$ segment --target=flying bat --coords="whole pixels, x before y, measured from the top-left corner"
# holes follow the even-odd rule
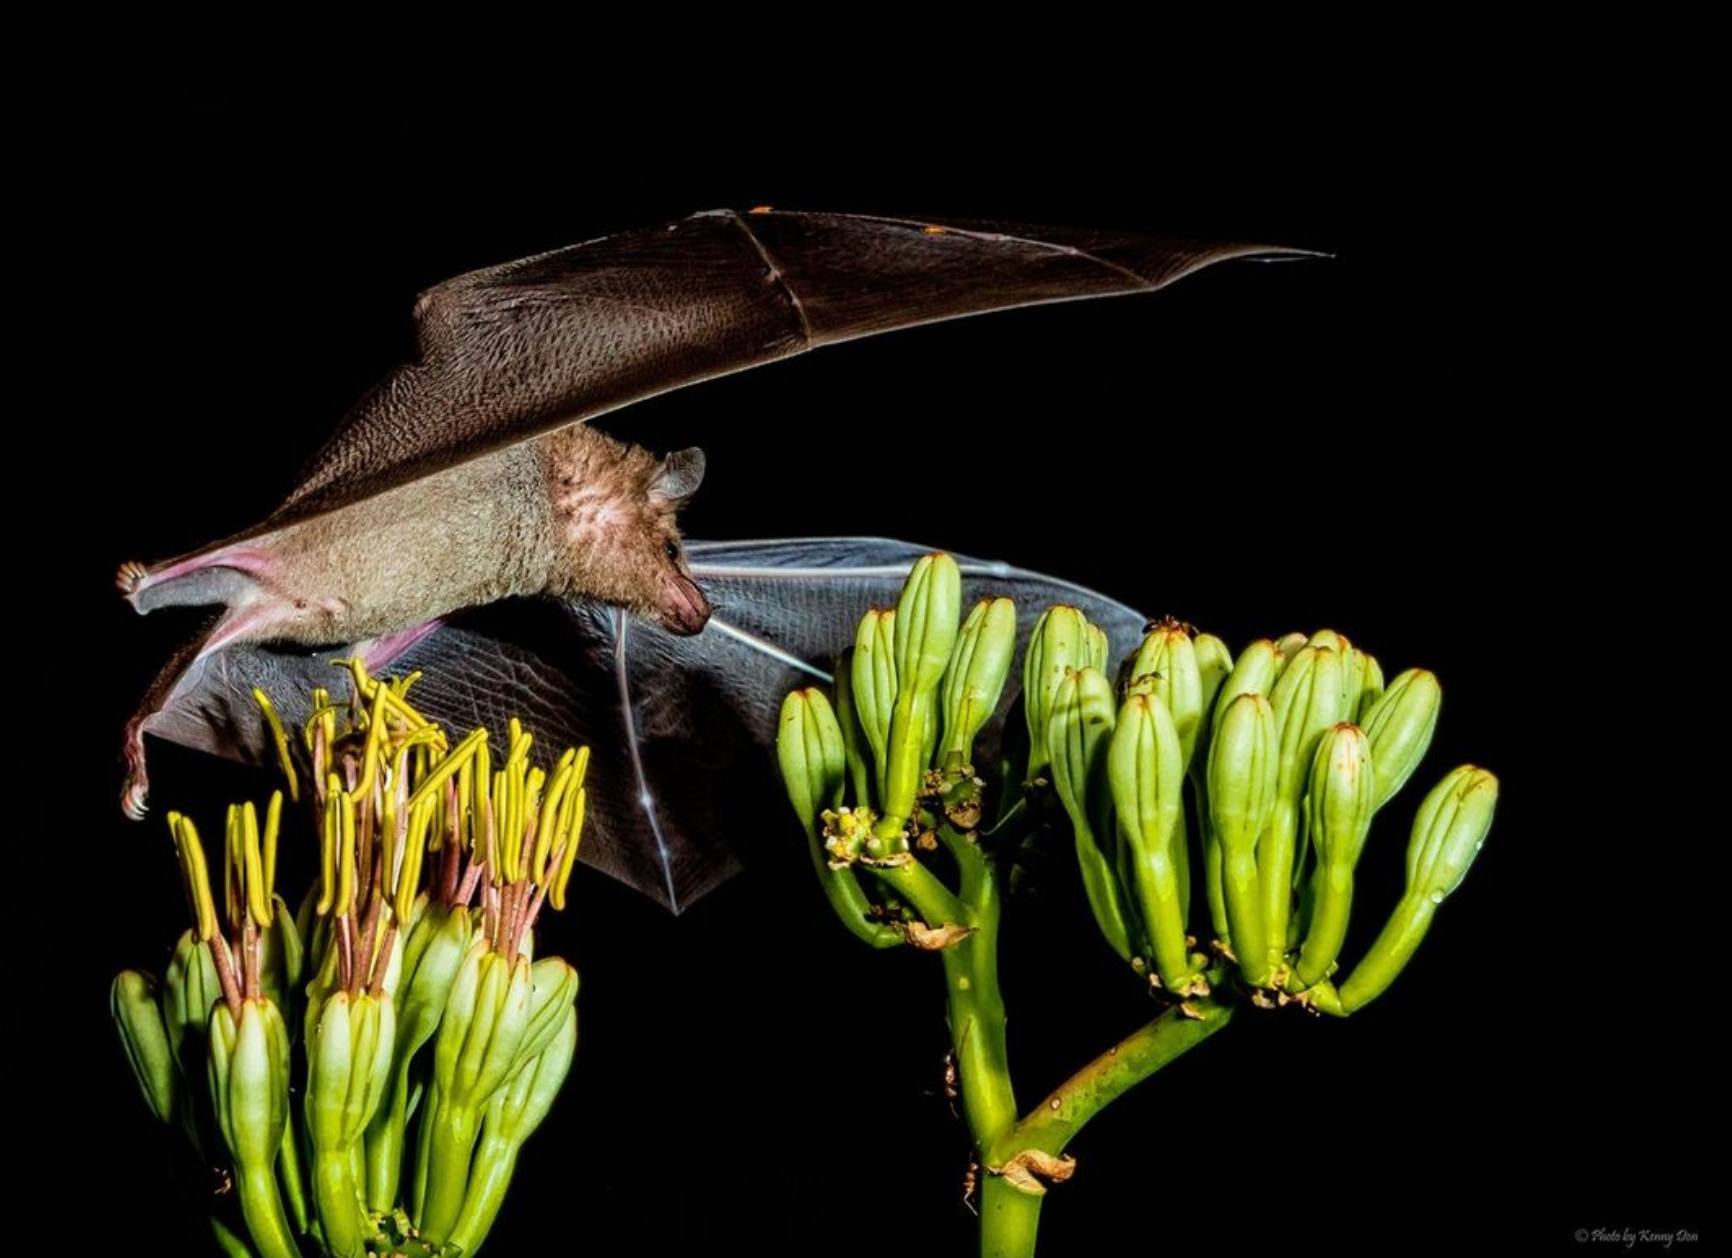
[[[145,733],[242,760],[262,760],[267,739],[249,694],[254,683],[287,701],[329,678],[330,647],[360,654],[373,667],[424,668],[421,698],[430,713],[463,728],[517,714],[549,738],[617,748],[617,763],[595,762],[597,800],[614,795],[586,831],[585,858],[678,909],[727,875],[734,859],[720,839],[731,802],[717,795],[745,744],[768,745],[782,694],[844,647],[860,612],[891,600],[917,548],[876,540],[687,546],[676,518],[703,478],[703,452],[691,448],[660,458],[587,427],[583,421],[660,393],[859,336],[1024,305],[1153,291],[1216,261],[1314,256],[1302,249],[974,221],[945,222],[763,210],[705,212],[668,225],[613,235],[462,275],[423,292],[414,306],[418,354],[360,398],[281,507],[249,530],[155,565],[123,564],[116,580],[134,609],[220,604],[216,620],[169,661],[126,729],[123,808],[136,819],[147,804]],[[1041,575],[970,560],[969,579],[996,579],[1029,607],[1075,601],[1128,634],[1135,612]]]

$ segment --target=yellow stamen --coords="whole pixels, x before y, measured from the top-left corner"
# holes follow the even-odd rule
[[[247,801],[241,811],[241,824],[244,858],[244,888],[248,909],[253,921],[262,928],[272,923],[272,910],[269,887],[266,881],[257,812],[253,801]]]
[[[232,929],[239,930],[242,922],[244,854],[240,810],[237,805],[229,804],[226,816],[224,877],[226,917]]]
[[[563,911],[566,904],[566,892],[576,860],[586,808],[586,791],[580,787],[574,791],[574,802],[570,810],[570,819],[562,835],[564,846],[556,877],[550,893],[550,899],[555,909]]]
[[[254,688],[252,693],[270,729],[279,764],[287,781],[291,800],[299,802],[298,778],[290,753],[287,733],[280,717],[268,695],[261,688]]]
[[[412,808],[441,790],[445,782],[451,778],[487,739],[485,728],[476,728],[447,756],[421,779],[410,798],[409,803]]]
[[[274,885],[277,860],[280,823],[283,803],[283,791],[277,790],[272,793],[267,809],[263,840],[263,876],[265,896],[274,905]],[[274,919],[274,906],[271,913],[266,919],[264,924],[269,925]]]
[[[181,865],[189,901],[193,909],[198,937],[202,941],[208,941],[218,932],[217,917],[211,890],[204,850],[195,826],[190,818],[176,812],[169,812],[168,820]]]
[[[538,884],[546,885],[547,864],[559,828],[558,822],[564,815],[562,805],[572,774],[572,762],[576,753],[569,749],[557,766],[539,811],[533,862],[533,877]]]
[[[546,772],[537,766],[529,771],[526,780],[524,802],[524,849],[521,854],[521,865],[518,878],[527,878],[536,859],[540,841],[539,825],[533,835],[528,827],[532,819],[539,823],[543,790],[547,777]],[[528,846],[533,841],[536,847]]]
[[[409,921],[417,894],[422,860],[433,810],[430,801],[412,806],[402,863],[395,889],[395,910],[400,921]]]
[[[387,732],[385,713],[386,702],[390,692],[386,687],[375,686],[376,695],[370,714],[361,772],[353,793],[357,799],[366,799],[372,795]]]

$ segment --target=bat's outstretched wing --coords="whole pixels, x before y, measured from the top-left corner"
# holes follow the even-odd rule
[[[792,827],[772,751],[780,703],[789,690],[826,675],[834,656],[852,643],[856,621],[868,607],[893,605],[910,566],[927,548],[881,538],[689,543],[690,562],[716,609],[707,629],[695,637],[674,637],[647,623],[598,605],[527,601],[503,602],[436,626],[388,661],[390,673],[425,670],[412,695],[417,707],[456,731],[484,725],[497,732],[516,714],[546,750],[586,742],[592,747],[590,805],[581,852],[584,860],[679,911],[726,878],[761,837],[782,844]],[[304,722],[313,685],[343,691],[343,678],[328,662],[360,647],[296,654],[247,644],[206,656],[173,681],[147,727],[156,736],[231,758],[262,764],[274,754],[250,690],[264,688],[291,722]],[[1084,588],[1008,565],[959,557],[966,599],[1000,593],[1016,599],[1025,629],[1043,607],[1059,601],[1079,606],[1110,634],[1115,656],[1132,649],[1145,621],[1136,611]],[[1001,719],[1019,691],[1020,656],[997,714]],[[1002,725],[997,719],[988,727],[988,752]]]
[[[329,511],[481,454],[670,390],[840,341],[946,319],[1033,304],[1151,291],[1212,263],[1229,259],[1305,256],[1306,251],[1275,246],[1171,239],[1080,229],[965,221],[937,223],[841,214],[719,210],[666,225],[610,236],[454,277],[423,293],[415,306],[419,360],[402,366],[360,399],[276,514],[242,538]]]

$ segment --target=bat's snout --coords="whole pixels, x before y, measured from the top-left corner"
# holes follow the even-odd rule
[[[668,631],[685,636],[695,635],[703,629],[712,613],[711,605],[701,590],[690,578],[676,573],[667,579],[659,615],[662,624]]]

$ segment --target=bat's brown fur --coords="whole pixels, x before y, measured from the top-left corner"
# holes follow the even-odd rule
[[[709,609],[684,568],[676,515],[695,478],[669,474],[671,463],[580,423],[445,469],[428,477],[249,541],[248,550],[263,553],[243,594],[231,602],[233,625],[222,641],[271,640],[316,644],[360,641],[409,628],[448,613],[515,595],[586,597],[628,608],[684,633],[700,628]],[[134,568],[132,590],[151,579]]]

